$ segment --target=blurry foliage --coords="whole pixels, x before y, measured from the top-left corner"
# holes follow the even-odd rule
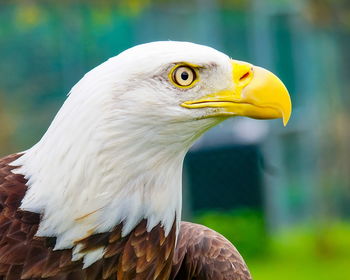
[[[94,8],[94,10],[100,10],[101,7],[104,7],[105,12],[107,12],[107,8],[111,9],[109,10],[115,9],[119,9],[121,12],[130,16],[136,16],[140,14],[143,10],[149,6],[152,1],[150,0],[124,0],[116,1],[106,0],[98,1],[94,0],[96,1],[86,1],[90,8],[92,4]]]
[[[315,38],[314,52],[319,52],[318,57],[321,71],[318,73],[319,77],[315,86],[319,86],[319,91],[314,90],[319,103],[317,117],[318,124],[312,128],[316,136],[315,162],[318,173],[314,178],[317,188],[315,216],[325,225],[336,217],[350,217],[350,208],[349,204],[350,194],[350,175],[349,171],[350,161],[350,148],[349,144],[350,132],[349,128],[350,114],[349,108],[350,104],[350,82],[349,78],[350,68],[350,24],[350,0],[305,0],[305,8],[301,11],[312,29],[311,35]]]
[[[16,131],[11,133],[13,145],[2,145],[1,155],[25,149],[36,142],[46,129],[71,88],[83,75],[87,71],[111,56],[131,46],[134,39],[132,20],[147,7],[149,1],[132,0],[134,1],[87,1],[55,2],[49,1],[1,2],[0,11],[0,52],[3,54],[0,65],[0,89],[7,107],[6,118],[16,122]],[[6,129],[2,127],[2,132]]]
[[[27,4],[21,5],[18,6],[15,11],[15,20],[19,28],[24,29],[29,29],[36,26],[42,21],[43,21],[47,20],[45,11],[38,5],[35,5],[34,2],[28,2]]]
[[[266,251],[268,240],[266,232],[262,213],[256,211],[243,209],[229,212],[209,211],[199,213],[194,217],[194,222],[204,225],[218,232],[223,235],[234,244],[244,257],[255,257],[263,255]]]
[[[344,29],[350,31],[350,0],[307,0],[307,8],[305,11],[305,17],[309,19],[310,21],[314,23],[319,27],[329,27],[333,29],[335,25],[339,28]]]
[[[15,125],[14,124],[9,117],[8,112],[5,111],[6,106],[0,92],[0,154],[12,148],[11,138],[15,129]]]
[[[323,226],[321,230],[316,226],[311,228],[310,225],[303,227],[296,227],[285,229],[284,231],[270,237],[271,242],[267,244],[268,248],[268,253],[265,257],[257,259],[246,259],[248,265],[254,278],[261,280],[277,280],[281,279],[286,280],[311,280],[315,279],[320,280],[341,280],[350,279],[350,272],[349,268],[350,260],[350,224],[340,223],[335,223],[328,226],[326,230]]]
[[[218,0],[218,2],[219,4],[227,9],[232,8],[235,10],[245,10],[250,7],[252,0]]]
[[[350,262],[350,224],[336,222],[326,225],[316,225],[309,224],[304,226],[290,227],[274,234],[269,234],[265,231],[264,222],[261,214],[250,210],[242,210],[230,212],[206,212],[198,213],[193,220],[194,222],[203,224],[219,232],[232,242],[243,256],[252,274],[254,279],[265,280],[273,280],[277,279],[290,280],[311,280],[315,279],[320,280],[343,280],[350,276],[350,272],[348,269]]]

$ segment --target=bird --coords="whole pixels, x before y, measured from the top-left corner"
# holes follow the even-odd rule
[[[116,279],[121,280],[211,279],[220,280],[246,280],[252,277],[243,259],[235,247],[220,234],[204,226],[181,221],[182,195],[182,169],[184,157],[191,146],[205,131],[231,117],[240,116],[258,119],[282,118],[285,126],[291,115],[291,100],[287,89],[280,79],[269,71],[249,63],[233,59],[214,48],[189,42],[169,41],[158,41],[134,46],[109,59],[85,74],[70,91],[65,101],[42,138],[27,150],[3,157],[0,162],[0,280],[27,279],[74,280]]]

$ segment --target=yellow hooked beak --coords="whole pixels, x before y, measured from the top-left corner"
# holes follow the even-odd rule
[[[267,70],[244,62],[236,61],[232,60],[232,89],[220,91],[206,96],[198,100],[187,101],[180,105],[184,107],[193,109],[196,108],[219,108],[214,116],[244,116],[259,119],[269,119],[282,118],[285,126],[288,123],[292,109],[291,100],[288,91],[279,78]]]

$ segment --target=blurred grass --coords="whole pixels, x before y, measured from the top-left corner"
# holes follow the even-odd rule
[[[228,238],[238,249],[246,261],[252,274],[254,279],[261,280],[275,280],[273,279],[293,280],[297,279],[302,280],[311,280],[315,279],[320,280],[341,280],[350,279],[350,224],[342,222],[310,226],[294,226],[274,234],[267,234],[262,226],[262,222],[261,215],[252,211],[237,211],[229,213],[213,212],[207,212],[196,215],[195,222],[201,223],[219,232]]]
[[[266,247],[260,245],[268,243],[268,241],[262,214],[258,212],[246,209],[245,209],[228,212],[223,212],[209,211],[197,213],[194,220],[197,223],[205,225],[215,230],[223,235],[235,245],[239,251],[244,251],[245,257],[254,257],[266,254]]]
[[[255,279],[267,280],[280,279],[290,280],[292,279],[309,280],[313,279],[322,280],[330,279],[337,280],[341,280],[350,279],[350,224],[339,223],[324,227],[316,228],[294,227],[270,237],[271,240],[269,246],[268,255],[264,258],[246,259],[252,274]]]

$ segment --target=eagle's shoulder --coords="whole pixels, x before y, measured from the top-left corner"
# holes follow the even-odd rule
[[[173,261],[173,266],[171,279],[206,279],[229,280],[252,280],[249,271],[243,259],[237,249],[224,237],[220,234],[202,225],[186,222],[182,222]]]

